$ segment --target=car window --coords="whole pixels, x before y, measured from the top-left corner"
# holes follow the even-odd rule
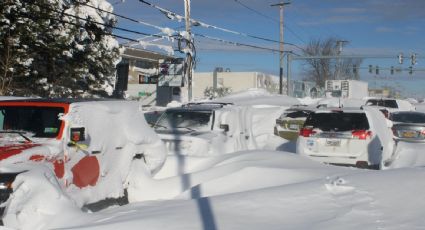
[[[308,126],[319,129],[323,131],[341,131],[362,130],[369,130],[369,124],[365,113],[354,113],[334,112],[330,113],[312,113],[307,119],[304,126]]]
[[[64,108],[46,107],[35,107],[10,106],[6,107],[0,107],[1,116],[4,117],[0,121],[1,121],[0,128],[5,131],[25,131],[33,133],[35,137],[51,138],[57,136],[59,132],[61,124],[61,120],[59,120],[59,114],[64,112]]]
[[[395,122],[414,123],[425,123],[425,114],[423,113],[393,113],[391,116],[391,120]]]
[[[198,130],[203,129],[210,127],[208,125],[213,111],[180,111],[172,110],[164,112],[155,125],[155,129],[166,129],[187,128],[194,129]]]
[[[366,105],[375,106],[381,106],[391,108],[398,108],[398,106],[396,100],[383,100],[371,99],[373,100],[368,100],[366,103]]]

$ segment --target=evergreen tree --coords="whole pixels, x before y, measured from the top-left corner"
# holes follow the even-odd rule
[[[6,0],[7,4],[2,5],[0,9],[2,13],[0,17],[0,60],[0,84],[0,95],[12,95],[54,97],[87,97],[106,96],[112,93],[112,87],[114,80],[115,64],[119,58],[118,42],[110,36],[111,26],[115,24],[115,18],[97,8],[112,12],[112,6],[104,0],[83,1],[37,0]]]

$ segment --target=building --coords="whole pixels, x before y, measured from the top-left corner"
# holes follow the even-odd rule
[[[322,88],[318,87],[315,82],[305,81],[291,81],[292,89],[292,94],[291,96],[299,98],[308,97],[314,98],[321,97],[322,97],[324,93]]]
[[[261,88],[266,90],[272,93],[279,93],[279,78],[276,76],[258,72],[231,72],[229,69],[225,70],[222,68],[216,68],[214,72],[194,72],[193,77],[193,84],[192,97],[194,100],[206,98],[207,96],[205,93],[208,88],[229,88],[233,92],[237,92],[252,88]],[[283,82],[284,86],[283,87],[286,92],[286,81]]]
[[[169,86],[158,85],[161,79],[160,76],[160,63],[167,62],[173,62],[179,58],[150,51],[128,47],[126,47],[122,55],[122,59],[121,63],[127,63],[129,67],[128,76],[128,82],[127,89],[125,92],[128,98],[140,100],[143,105],[165,105],[174,99],[181,97],[181,84]]]

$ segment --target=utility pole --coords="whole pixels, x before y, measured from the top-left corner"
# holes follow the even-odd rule
[[[343,50],[343,47],[344,43],[348,43],[348,41],[344,40],[338,40],[336,41],[338,49],[337,52],[337,57],[338,55],[336,69],[334,78],[338,80],[340,79],[340,78],[339,74],[340,76],[341,65],[341,61],[339,57],[341,54]]]
[[[186,51],[186,73],[188,85],[188,101],[190,102],[192,99],[192,68],[193,62],[192,55],[191,51],[193,50],[192,43],[191,27],[190,16],[190,10],[191,0],[184,0],[185,6],[185,14],[186,36],[186,46],[190,52]]]
[[[281,2],[279,3],[270,5],[273,7],[274,6],[279,6],[280,12],[280,51],[279,74],[279,93],[282,94],[283,94],[282,86],[283,84],[283,68],[284,48],[284,26],[283,18],[284,20],[283,14],[284,16],[284,6],[290,4],[290,2]],[[287,78],[287,95],[290,95],[290,85],[288,77]]]

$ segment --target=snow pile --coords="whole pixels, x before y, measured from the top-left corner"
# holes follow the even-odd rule
[[[355,169],[323,165],[295,155],[280,152],[250,151],[207,158],[177,157],[169,159],[157,176],[157,180],[145,181],[146,187],[144,191],[148,199],[161,199],[157,201],[147,201],[110,209],[97,213],[84,215],[70,222],[64,222],[61,228],[84,229],[186,229],[280,229],[284,228],[292,229],[420,229],[425,223],[423,218],[425,203],[423,196],[425,185],[424,180],[414,180],[410,178],[421,178],[425,176],[425,169],[409,169],[380,171]],[[416,192],[417,196],[412,196],[411,190]]]
[[[62,118],[72,127],[86,127],[86,141],[82,143],[88,146],[86,150],[75,149],[68,154],[71,161],[78,161],[92,152],[102,152],[98,159],[100,163],[100,176],[99,180],[95,186],[81,189],[71,185],[68,189],[72,197],[81,204],[86,203],[94,202],[107,197],[118,197],[123,196],[123,183],[129,172],[130,165],[135,155],[140,154],[144,154],[140,161],[144,161],[148,171],[153,174],[160,169],[165,160],[165,150],[162,143],[159,138],[142,117],[143,114],[137,102],[107,101],[109,102],[90,102],[72,105],[71,112]],[[66,174],[64,178],[71,180],[72,175]]]
[[[391,168],[401,168],[406,167],[425,166],[425,151],[423,150],[425,146],[425,143],[412,143],[400,141],[397,145],[394,156],[392,158],[392,164],[388,167]]]
[[[264,89],[258,89],[254,88],[256,89],[251,89],[239,92],[220,98],[212,100],[216,102],[233,103],[237,105],[267,105],[288,106],[294,105],[300,103],[298,99],[284,95],[279,95],[270,93]]]
[[[18,175],[13,184],[14,191],[7,203],[6,202],[7,207],[3,221],[7,226],[19,229],[46,229],[53,220],[61,222],[61,220],[66,220],[76,215],[81,215],[82,211],[76,206],[72,199],[65,194],[55,176],[51,172],[52,169],[40,165]]]

